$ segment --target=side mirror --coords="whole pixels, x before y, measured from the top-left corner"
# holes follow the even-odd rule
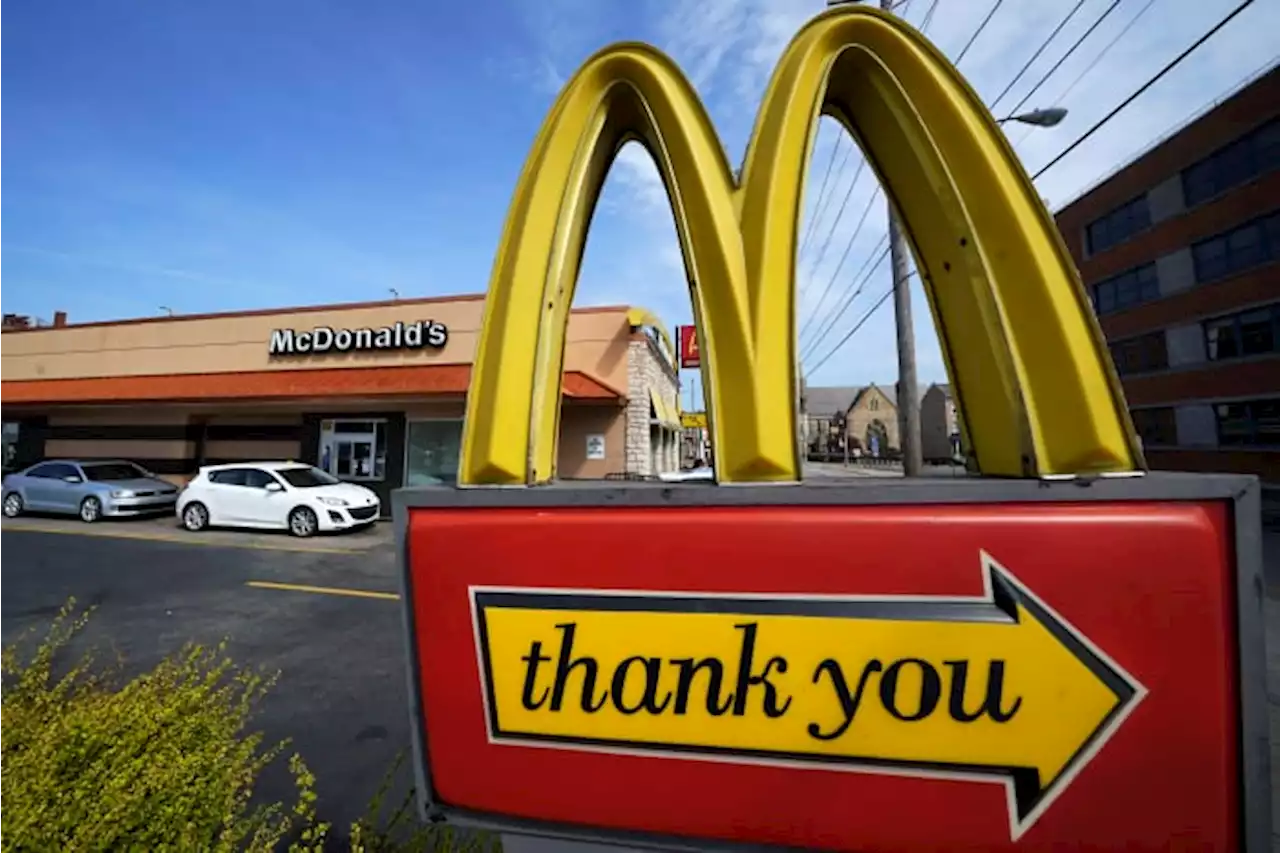
[[[263,488],[268,492],[281,492],[285,489],[277,482],[273,481],[266,484]]]
[[[77,475],[67,475],[62,479],[66,482],[72,484],[78,484],[82,482],[82,478]]]

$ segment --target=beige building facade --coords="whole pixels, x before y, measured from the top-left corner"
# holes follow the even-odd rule
[[[6,471],[47,458],[128,459],[179,482],[203,465],[236,461],[298,459],[387,494],[398,486],[452,481],[456,476],[465,399],[482,317],[483,295],[77,324],[60,321],[49,328],[6,328],[0,341]],[[671,339],[659,320],[641,308],[620,306],[574,310],[567,331],[557,475],[565,479],[654,475],[677,468],[679,435],[678,382]]]

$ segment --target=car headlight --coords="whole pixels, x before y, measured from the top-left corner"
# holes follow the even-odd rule
[[[319,497],[318,500],[325,505],[343,507],[348,506],[348,502],[343,499],[328,497]]]
[[[129,498],[134,497],[134,493],[129,490],[111,490],[111,497],[116,498]]]

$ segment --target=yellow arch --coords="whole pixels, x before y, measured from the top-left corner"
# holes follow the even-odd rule
[[[666,326],[658,316],[649,310],[639,306],[632,306],[627,313],[627,319],[630,326],[635,327],[647,326],[653,328],[659,336],[672,363],[675,364],[678,357],[677,351],[672,338]]]
[[[827,11],[805,25],[785,50],[767,90],[737,186],[706,112],[686,79],[670,59],[646,44],[616,44],[589,58],[560,94],[536,139],[517,186],[493,270],[468,404],[460,481],[466,484],[516,484],[553,478],[565,330],[586,232],[608,168],[621,144],[636,138],[648,147],[667,186],[688,271],[720,481],[797,480],[794,259],[807,163],[819,112],[834,115],[857,138],[893,199],[912,238],[957,401],[980,470],[989,474],[1024,476],[1131,470],[1142,465],[1118,381],[1069,256],[1037,194],[990,114],[948,61],[912,28],[876,9],[848,5]]]

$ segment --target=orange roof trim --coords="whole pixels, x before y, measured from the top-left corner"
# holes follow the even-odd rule
[[[467,365],[415,365],[407,366],[359,368],[333,368],[193,374],[178,374],[13,381],[0,382],[0,399],[5,405],[110,403],[115,402],[189,402],[219,400],[271,400],[324,397],[411,396],[467,393],[471,368]],[[564,374],[562,390],[565,397],[572,400],[614,401],[622,399],[622,393],[581,372],[573,371]]]

